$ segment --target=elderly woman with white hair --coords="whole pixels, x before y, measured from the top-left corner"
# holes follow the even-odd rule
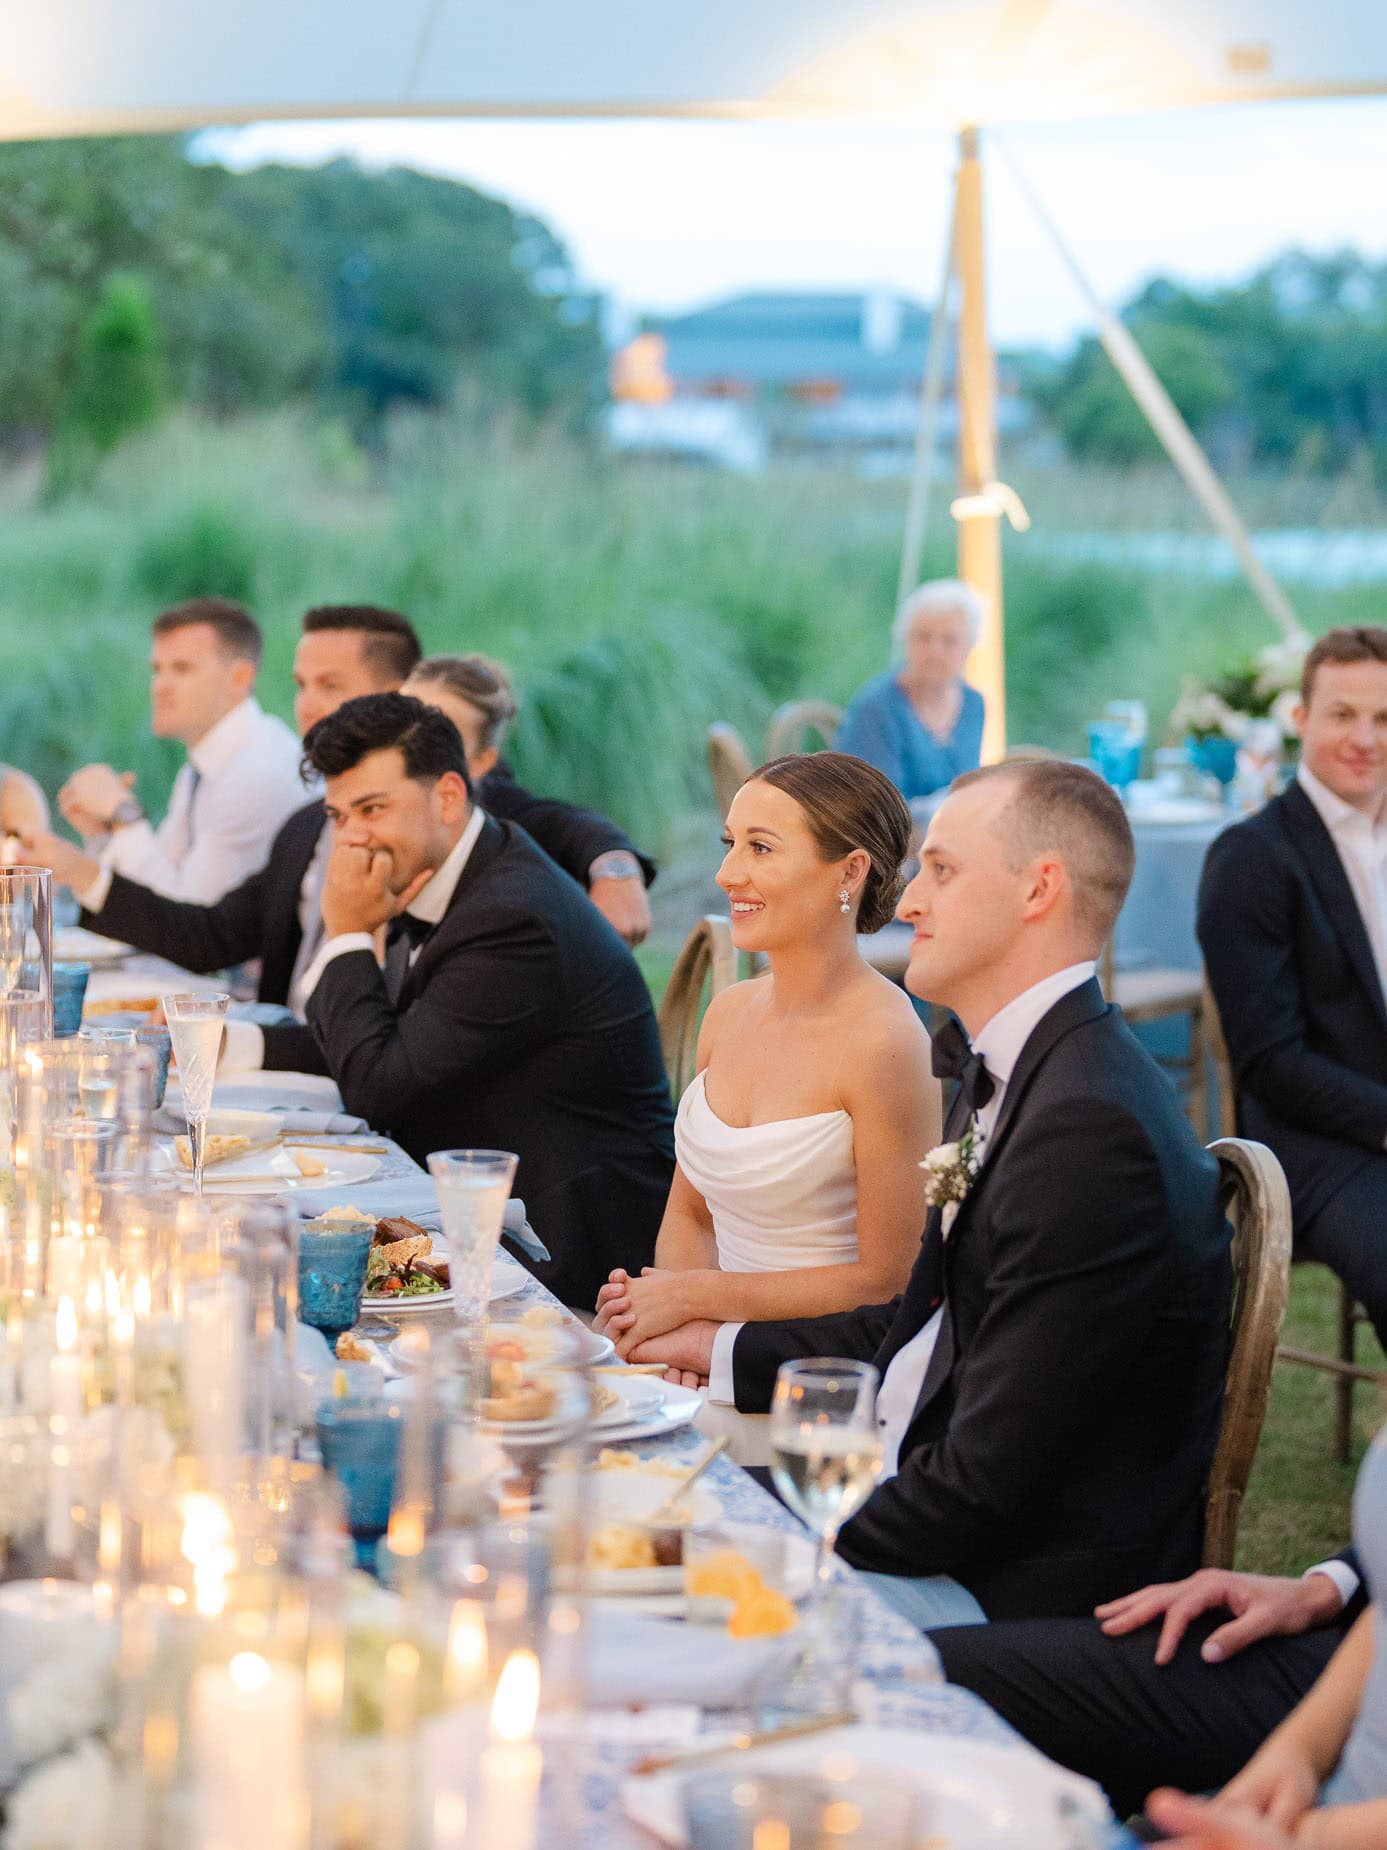
[[[893,631],[894,648],[904,661],[861,687],[846,711],[834,741],[837,750],[857,755],[881,770],[910,802],[947,787],[955,777],[980,765],[985,703],[979,692],[961,680],[965,660],[980,631],[985,606],[978,592],[960,580],[938,580],[925,583],[901,604]]]

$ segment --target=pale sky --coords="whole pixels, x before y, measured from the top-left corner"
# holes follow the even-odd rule
[[[953,156],[949,139],[939,132],[882,125],[652,121],[577,122],[460,120],[266,124],[205,134],[204,151],[239,167],[274,160],[311,164],[348,153],[371,165],[402,164],[461,179],[542,216],[566,243],[586,283],[630,309],[677,310],[742,290],[893,287],[930,299],[937,285]],[[1007,144],[1099,291],[1114,307],[1156,271],[1201,283],[1238,279],[1290,244],[1324,253],[1347,245],[1387,262],[1381,176],[1387,172],[1387,98],[1235,107],[1008,131]],[[991,161],[988,184],[990,309],[995,338],[1003,345],[1064,343],[1087,324],[1082,303],[1001,160]]]

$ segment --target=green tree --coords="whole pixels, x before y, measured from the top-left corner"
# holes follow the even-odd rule
[[[119,274],[106,278],[98,301],[80,330],[77,358],[50,447],[46,489],[50,498],[89,481],[100,459],[116,448],[125,437],[154,421],[163,403],[164,385],[158,328],[148,289],[141,277]]]

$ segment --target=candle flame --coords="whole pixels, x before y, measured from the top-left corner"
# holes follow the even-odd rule
[[[533,1732],[538,1709],[540,1685],[540,1667],[534,1652],[518,1650],[510,1654],[501,1672],[491,1712],[491,1734],[498,1740],[516,1743],[529,1739]]]
[[[142,1272],[135,1279],[132,1291],[132,1300],[134,1312],[137,1316],[149,1317],[152,1309],[152,1290],[149,1276]]]
[[[104,1277],[104,1296],[106,1313],[109,1318],[118,1319],[121,1313],[121,1296],[119,1282],[113,1269],[107,1267]]]
[[[229,1513],[219,1499],[206,1492],[191,1492],[179,1499],[179,1510],[184,1523],[179,1549],[192,1568],[195,1610],[202,1616],[216,1617],[224,1611],[227,1598],[227,1581],[237,1562]]]
[[[135,1330],[135,1317],[133,1309],[123,1308],[116,1311],[113,1324],[113,1339],[116,1345],[127,1349],[133,1345]]]
[[[265,1658],[257,1653],[241,1652],[232,1657],[228,1669],[228,1675],[234,1687],[242,1693],[252,1694],[263,1690],[271,1680],[271,1667]]]
[[[78,1339],[78,1323],[75,1305],[70,1297],[64,1296],[59,1301],[56,1314],[56,1338],[57,1348],[64,1353],[70,1353],[76,1348]]]
[[[451,1616],[448,1641],[448,1660],[462,1687],[468,1687],[485,1680],[488,1664],[488,1646],[485,1616],[482,1606],[478,1601],[464,1599],[455,1602]]]

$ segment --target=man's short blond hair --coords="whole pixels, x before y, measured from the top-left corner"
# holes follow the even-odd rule
[[[1132,881],[1136,848],[1122,800],[1107,782],[1086,767],[1064,760],[1015,760],[963,774],[950,787],[956,791],[984,781],[1007,779],[1015,792],[995,822],[1006,849],[1008,866],[1018,871],[1046,853],[1057,856],[1065,867],[1073,893],[1076,920],[1092,937],[1095,955],[1111,934]]]

